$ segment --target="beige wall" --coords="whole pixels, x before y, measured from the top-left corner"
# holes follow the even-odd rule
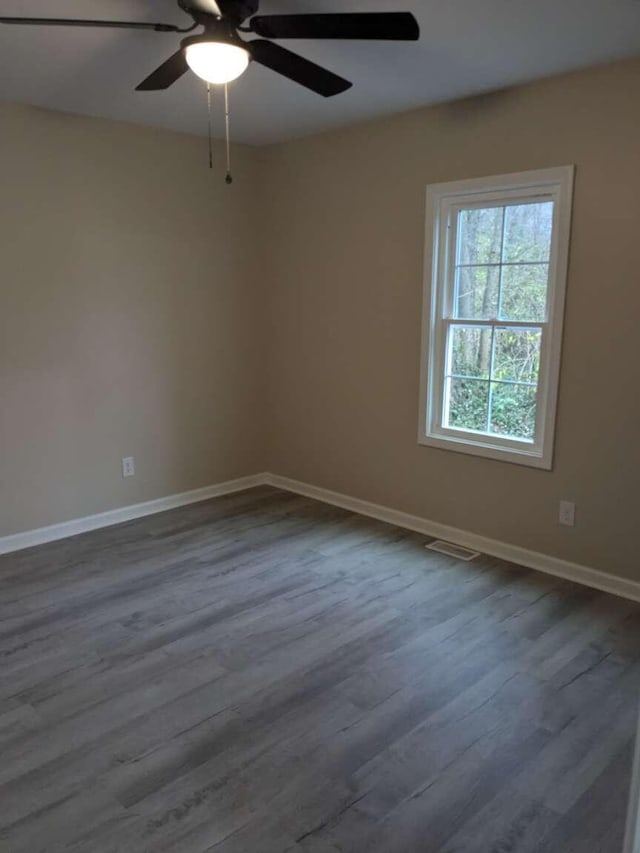
[[[234,189],[208,174],[203,139],[14,106],[0,107],[0,536],[268,469],[268,470],[613,573],[640,578],[636,547],[640,470],[638,445],[640,360],[637,353],[640,298],[637,251],[640,216],[640,61],[631,61],[260,150],[237,148]],[[424,236],[424,188],[428,183],[571,163],[577,166],[573,228],[555,462],[553,473],[417,446],[419,345]],[[557,525],[558,500],[577,501],[576,528]],[[119,466],[123,455],[136,455],[137,478],[123,481]]]
[[[275,147],[261,153],[270,213],[263,233],[271,260],[272,313],[270,322],[271,466],[272,471],[522,546],[638,579],[640,383],[640,288],[638,254],[640,227],[640,61],[632,61],[547,81],[497,94],[417,112]],[[425,186],[429,183],[576,163],[577,171],[555,463],[552,473],[416,445]],[[577,501],[577,525],[572,529],[557,525],[558,500],[565,498]]]
[[[5,105],[0,107],[0,536],[253,473],[264,468],[263,443],[255,412],[261,410],[259,371],[260,356],[253,291],[253,258],[245,248],[253,230],[253,154],[242,147],[235,152],[236,185],[227,188],[220,167],[214,178],[207,170],[206,140],[116,123]],[[120,458],[135,455],[138,476],[122,480]]]

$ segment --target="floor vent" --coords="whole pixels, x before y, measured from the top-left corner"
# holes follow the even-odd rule
[[[470,550],[461,546],[440,540],[436,540],[424,546],[428,549],[465,561],[471,561],[478,557],[481,553]]]

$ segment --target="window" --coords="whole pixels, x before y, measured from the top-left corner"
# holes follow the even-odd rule
[[[427,187],[427,250],[423,320],[419,443],[549,469],[552,463],[555,410],[559,370],[573,180],[573,166]]]

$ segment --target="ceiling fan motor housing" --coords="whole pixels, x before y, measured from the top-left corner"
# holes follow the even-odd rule
[[[226,43],[246,48],[245,44],[237,34],[235,25],[226,19],[209,19],[205,24],[205,32],[200,34],[184,38],[181,42],[182,49],[186,49],[190,45],[215,41],[215,42]]]
[[[234,26],[239,26],[249,17],[257,13],[259,6],[259,0],[218,0],[217,4],[225,21]],[[196,0],[178,0],[180,7],[192,17],[199,24],[208,27],[213,19],[218,20],[210,13],[200,8]]]

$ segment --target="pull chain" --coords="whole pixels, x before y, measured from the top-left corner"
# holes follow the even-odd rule
[[[234,181],[231,173],[230,139],[230,126],[229,103],[228,84],[224,83],[225,99],[225,118],[226,140],[227,173],[225,180],[227,184],[231,184]]]
[[[224,84],[225,102],[225,120],[226,142],[226,163],[227,169],[225,181],[228,185],[234,181],[231,172],[230,122],[229,97],[228,84]],[[213,99],[211,86],[208,82],[206,85],[208,116],[208,140],[209,168],[213,170],[213,127],[212,104]]]
[[[209,168],[213,170],[213,148],[212,115],[212,101],[211,86],[208,82],[206,86],[207,94],[208,118],[208,142],[209,164]]]

